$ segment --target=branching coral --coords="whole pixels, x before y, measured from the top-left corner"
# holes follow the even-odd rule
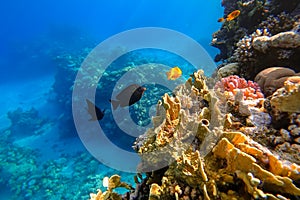
[[[240,69],[240,75],[248,79],[254,79],[255,75],[257,74],[268,66],[289,66],[295,69],[295,71],[300,70],[297,64],[299,61],[298,54],[300,47],[300,38],[299,34],[295,31],[291,31],[281,32],[271,37],[266,28],[262,30],[258,29],[258,30],[249,36],[246,36],[239,41],[236,48],[233,56],[229,58],[230,62],[235,62],[239,63]]]
[[[253,40],[257,37],[264,36],[269,36],[270,34],[267,29],[258,29],[250,35],[247,35],[245,36],[237,42],[236,47],[237,47],[234,52],[233,57],[229,59],[231,60],[243,63],[248,62],[253,62],[255,57],[256,56],[254,51],[253,50],[252,44]]]
[[[272,35],[279,34],[277,33],[288,31],[292,29],[294,25],[295,21],[295,19],[285,12],[283,12],[277,15],[273,15],[267,16],[269,17],[257,26],[261,28],[262,29],[267,29],[270,34]]]

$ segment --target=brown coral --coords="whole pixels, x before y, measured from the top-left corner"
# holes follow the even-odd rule
[[[129,190],[133,188],[128,184],[124,182],[121,182],[121,177],[118,175],[114,175],[110,177],[108,181],[108,186],[107,191],[103,192],[99,189],[98,190],[97,194],[93,193],[90,194],[90,200],[122,200],[122,196],[117,193],[112,191],[116,188],[121,187],[125,188]]]
[[[289,68],[283,67],[271,67],[264,70],[257,74],[254,80],[257,82],[265,95],[268,96],[272,95],[277,89],[282,87],[284,82],[286,81],[288,77],[293,76],[295,75],[295,71]]]

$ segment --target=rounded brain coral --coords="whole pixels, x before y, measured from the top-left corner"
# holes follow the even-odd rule
[[[216,90],[220,90],[220,92],[229,92],[230,96],[236,95],[238,91],[242,90],[241,91],[243,92],[244,100],[253,99],[263,98],[264,96],[260,89],[259,85],[256,83],[252,81],[248,80],[248,81],[243,78],[238,77],[240,76],[234,75],[233,75],[226,77],[221,79],[221,80],[216,83],[214,89]]]

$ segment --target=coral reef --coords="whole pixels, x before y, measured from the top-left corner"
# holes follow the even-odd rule
[[[136,188],[125,196],[117,195],[119,199],[181,199],[185,200],[196,199],[298,199],[300,195],[300,106],[299,102],[300,42],[300,2],[296,0],[289,2],[282,0],[269,1],[265,0],[223,0],[224,17],[235,10],[240,10],[240,15],[232,20],[225,21],[222,25],[221,29],[214,33],[211,45],[219,49],[220,53],[215,57],[215,61],[222,61],[214,75],[215,80],[205,77],[202,71],[194,72],[186,83],[177,87],[172,96],[166,93],[157,104],[156,115],[152,120],[154,126],[137,138],[133,148],[141,156],[141,162],[138,167],[140,181],[136,181]],[[146,177],[141,177],[141,172],[145,172]]]
[[[217,73],[217,77],[221,79],[222,78],[223,78],[227,77],[231,75],[238,74],[239,72],[239,67],[238,63],[231,63],[227,64],[218,69]]]
[[[1,192],[1,196],[5,193],[9,193],[9,199],[17,199],[21,198],[26,200],[35,199],[89,199],[89,194],[99,188],[103,188],[99,184],[105,175],[109,175],[115,173],[114,170],[99,164],[99,162],[86,152],[80,152],[72,154],[68,154],[62,153],[54,158],[47,158],[50,155],[41,155],[40,150],[33,149],[30,147],[23,147],[11,141],[12,135],[13,134],[9,128],[0,131],[1,135],[0,142],[0,159],[1,163],[0,168],[1,176],[0,180]],[[128,176],[128,174],[119,174],[123,176]],[[46,159],[40,157],[45,156]]]
[[[300,35],[296,33],[293,31],[288,31],[286,32],[282,32],[275,35],[271,37],[265,36],[261,36],[254,38],[252,44],[254,49],[264,53],[266,53],[269,48],[276,48],[289,49],[298,48],[300,45]]]
[[[52,87],[52,91],[53,96],[48,100],[51,102],[55,102],[56,104],[63,112],[59,121],[60,131],[59,133],[62,138],[74,137],[76,132],[73,121],[71,108],[73,82],[79,69],[81,64],[88,53],[91,49],[85,48],[84,50],[71,54],[64,53],[60,55],[53,58],[53,59],[57,66],[57,69],[54,83]]]
[[[261,37],[270,35],[267,29],[258,29],[249,36],[247,35],[237,42],[237,47],[233,54],[232,58],[228,59],[231,61],[236,61],[240,63],[245,64],[243,63],[254,62],[253,57],[256,57],[255,52],[253,49],[253,44],[252,46],[253,40],[257,37]]]
[[[300,166],[294,163],[288,163],[280,161],[277,156],[273,154],[267,149],[261,146],[257,143],[246,137],[242,133],[236,132],[231,132],[229,133],[225,133],[224,136],[214,148],[213,150],[213,154],[220,158],[225,159],[227,167],[224,170],[225,174],[236,173],[236,176],[244,182],[246,191],[255,198],[262,198],[271,197],[275,198],[275,195],[263,192],[264,188],[270,192],[277,192],[279,191],[285,194],[289,194],[295,196],[300,196],[300,189],[293,184],[293,180],[299,180],[300,176],[299,175]],[[219,172],[223,170],[220,168]]]
[[[94,58],[92,53],[89,59],[89,64],[85,71],[81,70],[84,79],[77,82],[78,87],[87,83],[91,84],[91,86],[97,86],[96,93],[96,105],[100,105],[100,108],[107,108],[107,102],[111,97],[114,86],[119,87],[122,85],[116,85],[116,83],[124,74],[140,65],[147,64],[148,70],[154,69],[158,67],[153,63],[160,63],[171,67],[174,63],[185,64],[186,70],[191,66],[187,66],[183,59],[170,54],[159,52],[163,56],[158,56],[151,52],[137,50],[123,55],[111,64],[105,69],[101,67],[105,62],[105,58],[99,58],[102,52],[99,52]],[[72,93],[74,81],[83,61],[92,49],[90,48],[83,48],[82,50],[71,53],[65,53],[55,57],[54,60],[57,64],[57,70],[52,93],[54,94],[49,101],[54,101],[63,111],[60,121],[61,130],[60,134],[62,138],[74,137],[75,129],[71,111]],[[147,89],[144,94],[142,99],[136,104],[130,107],[132,117],[136,123],[142,126],[147,126],[150,122],[148,115],[149,109],[152,105],[155,105],[160,96],[169,91],[165,88],[154,84],[150,84],[145,86]],[[146,75],[142,73],[140,73],[136,83],[140,80],[140,82],[155,79],[156,73]],[[106,54],[109,53],[113,54],[119,51],[124,52],[124,50],[121,46],[120,49],[111,50],[107,50]],[[102,75],[100,80],[98,80],[100,74]],[[114,123],[113,118],[110,124]],[[92,71],[93,76],[89,75]],[[114,132],[110,128],[110,132]]]
[[[300,117],[299,114],[294,113],[287,116],[287,117],[289,121],[287,126],[277,131],[274,130],[270,131],[269,141],[268,141],[270,149],[274,149],[280,156],[285,158],[286,159],[299,164],[300,162],[300,157],[299,152],[300,146],[299,139],[300,135],[299,122]]]
[[[119,195],[114,199],[222,199],[293,199],[300,195],[299,125],[299,115],[295,112],[290,113],[290,124],[287,129],[278,130],[272,127],[272,119],[270,115],[270,110],[266,108],[267,100],[260,96],[248,96],[244,97],[244,88],[251,88],[251,92],[259,91],[258,85],[253,82],[234,76],[223,79],[215,84],[215,90],[209,89],[207,85],[208,80],[201,70],[193,74],[186,83],[177,87],[174,92],[174,96],[164,95],[157,105],[157,113],[153,120],[153,128],[148,129],[146,133],[138,138],[133,147],[141,157],[141,162],[138,168],[141,172],[146,172],[146,177],[142,178],[138,173],[141,181],[136,181],[135,189],[123,196]],[[289,89],[291,93],[298,91],[298,83],[294,77],[290,81],[286,81],[284,89]],[[237,91],[226,96],[223,92],[237,90]],[[91,196],[100,198],[105,193]],[[278,139],[277,134],[281,134],[283,136]],[[157,165],[162,168],[156,169]]]
[[[274,93],[273,94],[270,100],[271,106],[280,111],[281,112],[289,112],[291,113],[296,112],[300,112],[300,105],[299,101],[300,97],[300,76],[292,76],[294,77],[289,77],[284,83],[284,87],[279,89]]]
[[[211,45],[219,49],[220,49],[220,53],[215,57],[215,61],[217,62],[222,60],[226,60],[233,55],[235,44],[242,38],[258,29],[258,24],[262,22],[266,18],[268,13],[266,12],[267,8],[266,1],[253,0],[251,1],[239,1],[226,0],[222,1],[222,5],[224,8],[224,15],[226,15],[234,10],[238,9],[241,13],[239,17],[232,21],[226,22],[222,25],[221,29],[213,34],[213,39]]]
[[[108,199],[115,200],[122,199],[117,193],[113,191],[115,188],[119,188],[120,187],[125,188],[129,190],[133,189],[132,188],[131,186],[124,182],[121,182],[121,177],[118,175],[112,175],[108,180],[107,191],[103,192],[100,190],[98,190],[97,194],[91,193],[90,196],[90,200],[110,200]]]
[[[8,143],[11,132],[10,130],[5,130],[7,131],[1,132],[0,147],[0,151],[3,152],[0,156],[1,163],[0,168],[2,178],[0,180],[1,185],[5,185],[10,186],[10,189],[15,198],[22,196],[26,199],[28,199],[40,188],[35,185],[36,181],[35,177],[30,175],[34,174],[38,171],[37,158],[37,152],[32,150],[28,148],[23,148],[13,145],[10,141]]]
[[[258,84],[262,90],[262,91],[266,96],[270,96],[271,95],[278,89],[282,87],[283,87],[284,83],[289,77],[299,75],[295,73],[295,71],[289,68],[281,67],[270,67],[272,68],[268,68],[258,73],[254,79]]]
[[[262,21],[258,26],[259,27],[262,29],[266,29],[271,35],[275,35],[281,32],[284,32],[293,28],[294,24],[296,21],[292,16],[286,13],[286,11],[284,12],[282,12],[276,15],[271,14],[271,15],[268,16],[266,20]]]
[[[248,1],[234,1],[228,0],[221,3],[225,8],[224,15],[233,9],[240,9],[241,15],[232,22],[223,24],[220,30],[214,33],[211,45],[220,49],[220,53],[215,57],[215,61],[223,61],[224,63],[219,66],[220,73],[215,74],[223,73],[221,69],[227,64],[234,63],[240,68],[234,70],[234,74],[252,80],[261,71],[267,68],[277,66],[287,66],[296,72],[300,71],[299,65],[300,61],[298,56],[300,52],[299,43],[299,20],[300,16],[297,10],[300,5],[298,1],[292,1],[290,5],[286,5],[282,0],[272,1],[260,1],[256,0]]]
[[[17,109],[13,111],[9,111],[7,114],[8,119],[11,121],[11,125],[10,125],[9,129],[11,133],[11,137],[24,137],[36,134],[40,134],[43,131],[42,128],[45,125],[50,122],[47,119],[40,117],[38,112],[39,111],[34,108],[30,108],[32,109],[25,111],[24,112],[22,108],[17,108]]]
[[[232,57],[228,59],[231,62],[238,62],[240,66],[240,75],[248,79],[254,79],[255,75],[259,72],[269,67],[280,66],[288,66],[294,69],[297,73],[300,70],[298,65],[299,61],[298,57],[299,49],[299,33],[292,31],[287,31],[278,33],[272,36],[266,29],[261,30],[257,29],[254,33],[249,36],[246,36],[237,43],[237,47]]]
[[[239,91],[241,91],[245,100],[248,99],[254,99],[263,98],[264,96],[260,90],[260,88],[258,84],[252,81],[247,81],[243,78],[239,78],[239,77],[235,75],[232,75],[225,78],[223,78],[215,84],[217,85],[213,88],[219,92],[223,93],[226,97],[230,98],[230,97],[234,98]]]

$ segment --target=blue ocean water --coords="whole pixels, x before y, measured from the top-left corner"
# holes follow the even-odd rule
[[[220,26],[216,21],[223,13],[220,0],[202,1],[192,0],[188,1],[170,0],[163,1],[137,0],[123,1],[119,0],[105,1],[90,0],[88,1],[70,0],[52,1],[38,1],[34,0],[24,1],[17,0],[1,2],[0,23],[1,28],[0,35],[0,86],[2,95],[0,99],[0,129],[1,133],[0,160],[0,199],[77,199],[87,199],[90,192],[95,192],[97,188],[102,188],[102,178],[118,173],[122,176],[122,180],[134,184],[132,174],[118,171],[103,165],[87,151],[78,136],[74,125],[72,113],[72,88],[78,69],[85,58],[99,43],[114,35],[127,30],[145,27],[157,27],[175,30],[196,40],[213,58],[218,51],[209,45],[212,38],[212,33],[218,30]],[[115,125],[110,105],[108,101],[112,93],[112,87],[116,82],[127,70],[148,62],[157,62],[170,66],[181,66],[184,81],[192,71],[190,64],[180,57],[167,52],[149,51],[141,52],[132,52],[111,64],[108,75],[102,78],[98,84],[95,102],[102,109],[106,109],[104,119],[99,122],[113,143],[122,148],[130,151],[135,136],[125,136],[121,130]],[[153,106],[165,92],[172,92],[161,86],[150,83],[147,88],[142,101],[129,108],[135,122],[142,127],[147,127],[151,121],[148,113],[153,112]],[[203,66],[205,71],[214,71]]]

